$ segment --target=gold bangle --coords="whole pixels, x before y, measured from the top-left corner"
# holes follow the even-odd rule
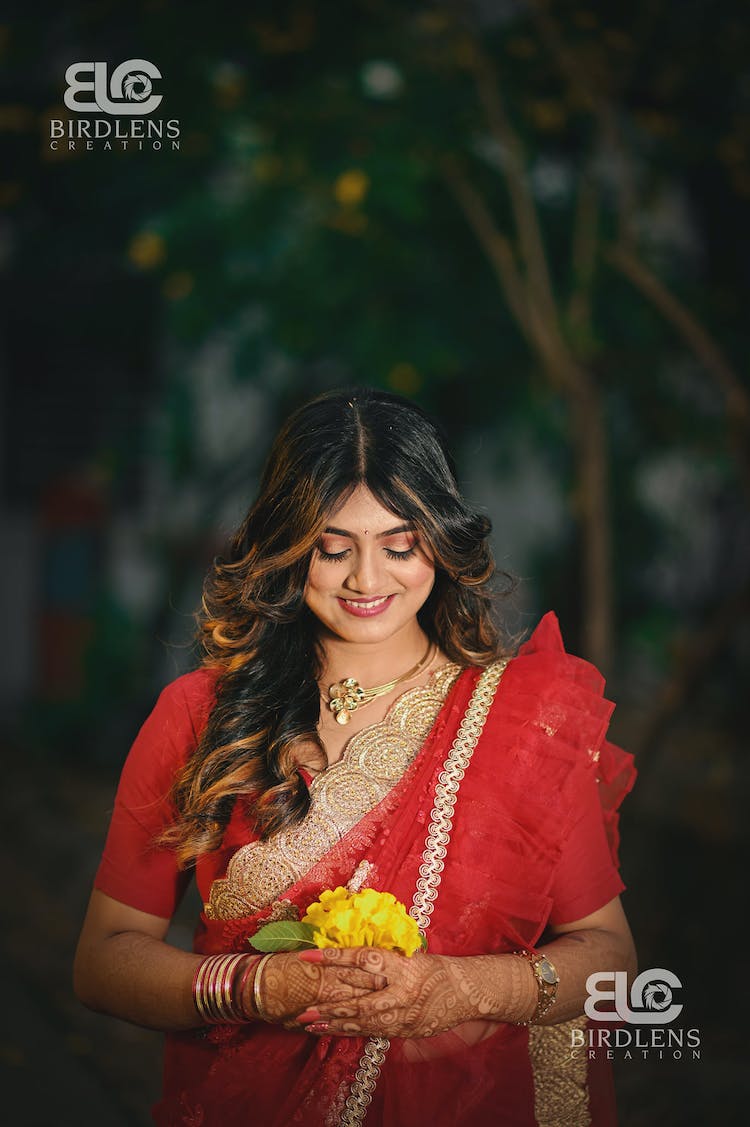
[[[527,1026],[537,1023],[549,1010],[555,1004],[559,982],[559,975],[554,965],[546,956],[524,949],[520,949],[512,953],[516,956],[522,958],[530,963],[537,984],[538,996],[536,1008],[528,1020],[514,1023],[518,1025]]]
[[[207,972],[205,982],[205,992],[204,997],[206,1007],[211,1016],[213,1023],[221,1023],[221,1014],[218,1007],[217,988],[223,967],[223,957],[219,955],[214,958],[212,964]]]
[[[244,953],[231,953],[206,957],[196,969],[193,981],[193,1000],[199,1015],[206,1024],[236,1024],[247,1020],[235,1005],[234,998],[234,984],[237,974],[247,957]]]
[[[193,1000],[198,1014],[202,1021],[206,1024],[210,1024],[210,1016],[205,1008],[204,997],[204,982],[207,966],[209,959],[205,958],[197,966],[193,980],[192,991]]]
[[[260,988],[263,972],[266,964],[271,957],[273,953],[268,953],[263,956],[257,966],[253,986],[253,998],[255,1009],[259,1019],[265,1021],[270,1021],[263,1008],[260,996]]]

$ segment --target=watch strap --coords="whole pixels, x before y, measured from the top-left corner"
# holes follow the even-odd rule
[[[534,1012],[527,1021],[516,1023],[522,1025],[529,1025],[537,1023],[550,1009],[556,1001],[559,978],[556,968],[546,956],[524,949],[518,949],[513,954],[529,962],[531,966],[537,983],[538,995],[537,1005]]]

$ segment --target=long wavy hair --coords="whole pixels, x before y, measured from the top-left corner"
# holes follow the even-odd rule
[[[326,758],[318,735],[322,657],[316,638],[316,620],[305,604],[304,595],[310,560],[328,521],[359,484],[366,486],[383,506],[412,525],[435,559],[435,584],[418,617],[424,632],[460,665],[485,666],[505,652],[493,616],[490,584],[495,568],[488,543],[490,519],[470,507],[459,493],[454,466],[439,429],[417,406],[397,396],[371,389],[356,388],[321,395],[292,414],[276,438],[262,476],[259,496],[231,541],[226,558],[217,557],[207,575],[199,624],[205,666],[216,671],[216,699],[196,750],[176,778],[172,794],[178,817],[160,840],[174,847],[183,866],[219,846],[237,796],[248,796],[258,832],[263,839],[302,821],[309,807],[309,793],[297,769],[299,744],[317,746],[323,766]]]

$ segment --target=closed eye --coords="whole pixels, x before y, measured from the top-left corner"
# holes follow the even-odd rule
[[[385,551],[386,556],[390,559],[397,560],[404,560],[414,555],[416,548],[416,544],[407,550],[403,551],[397,551],[386,548]]]
[[[331,553],[324,551],[322,547],[318,547],[318,551],[321,559],[328,561],[340,561],[346,558],[350,553],[352,549],[345,549],[336,553]]]
[[[352,550],[348,548],[336,553],[327,552],[319,545],[318,550],[321,559],[325,561],[341,562],[349,556]],[[408,559],[414,555],[416,550],[416,543],[412,547],[404,551],[396,551],[392,549],[383,549],[387,558],[395,561]]]

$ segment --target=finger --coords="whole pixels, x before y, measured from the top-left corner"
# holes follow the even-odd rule
[[[334,975],[335,981],[366,990],[381,990],[388,986],[388,978],[383,974],[367,970],[362,970],[356,967],[337,967],[328,969],[328,975],[324,973],[323,984],[325,988],[329,975]]]
[[[297,957],[304,962],[312,962],[323,966],[354,967],[374,973],[383,973],[387,967],[386,957],[393,954],[380,948],[366,947],[357,948],[330,948],[300,951]]]
[[[319,1036],[330,1035],[334,1035],[344,1037],[355,1037],[368,1035],[368,1033],[360,1026],[353,1022],[342,1023],[338,1022],[330,1022],[321,1020],[304,1026],[306,1032]]]
[[[355,1021],[359,1027],[392,1022],[395,1018],[397,1000],[387,991],[374,993],[370,992],[358,998],[352,998],[339,1002],[328,1001],[319,1003],[316,1007],[322,1021],[336,1022],[345,1021]]]
[[[355,999],[363,998],[372,993],[371,989],[356,987],[345,984],[340,984],[322,993],[319,999],[319,1004],[322,1005],[340,1003],[345,1003]]]
[[[344,984],[341,984],[328,990],[321,994],[317,1002],[295,1018],[296,1023],[304,1024],[315,1019],[309,1015],[314,1013],[317,1017],[321,1017],[321,1009],[343,1005],[351,1007],[354,1002],[365,998],[373,992],[370,988],[359,988]]]
[[[338,1002],[330,1002],[326,1004],[321,1003],[316,1008],[319,1014],[319,1020],[323,1021],[346,1020],[355,1020],[360,1021],[361,1017],[358,1000],[350,999],[346,999]]]

